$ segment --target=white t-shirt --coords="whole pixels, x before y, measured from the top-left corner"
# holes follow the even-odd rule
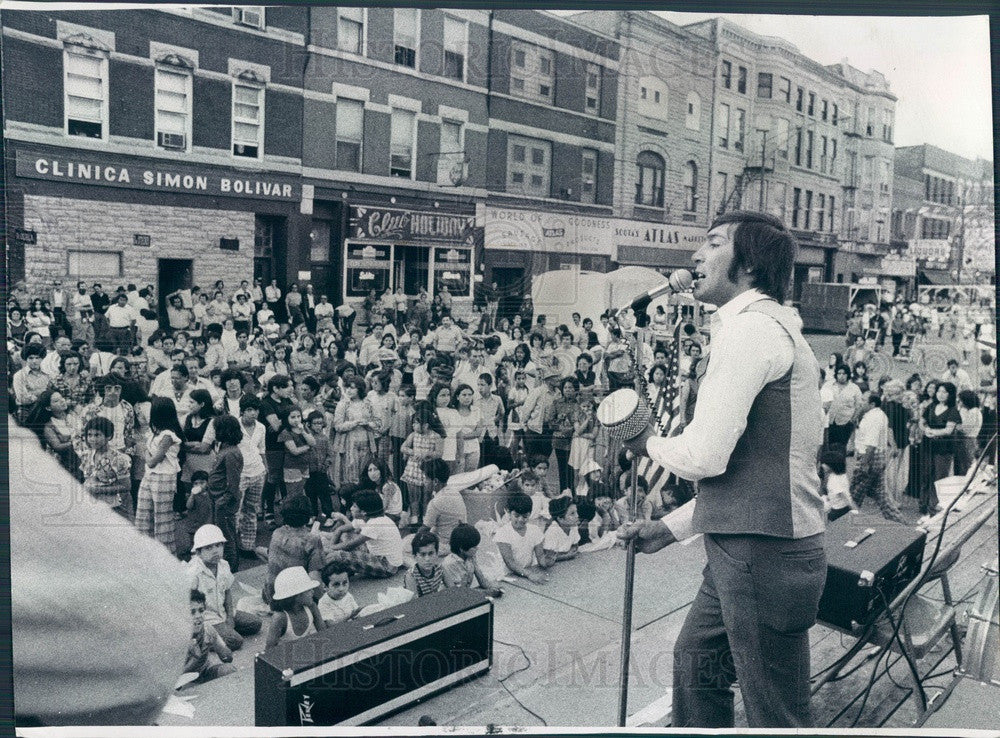
[[[494,542],[498,544],[502,543],[510,545],[515,562],[522,568],[537,564],[534,548],[544,540],[544,534],[540,528],[529,524],[523,536],[517,533],[508,521],[494,533]]]
[[[398,567],[403,566],[402,545],[402,539],[396,524],[385,515],[366,520],[359,533],[368,539],[366,544],[370,553],[376,556],[384,556],[390,565]]]
[[[848,476],[845,474],[836,474],[830,473],[827,479],[827,503],[830,509],[837,510],[845,508],[852,507]]]
[[[350,616],[358,607],[356,600],[349,591],[345,596],[338,600],[333,600],[328,594],[324,594],[320,599],[318,603],[318,609],[323,620],[338,623],[347,620]]]
[[[544,535],[543,542],[543,548],[547,551],[551,551],[557,553],[566,553],[570,551],[573,545],[578,545],[580,541],[579,528],[574,528],[567,534],[559,524],[554,520],[548,527]]]
[[[888,420],[886,414],[879,408],[874,408],[865,413],[858,425],[855,435],[855,447],[858,453],[863,453],[865,449],[871,447],[878,451],[885,451],[888,445]]]

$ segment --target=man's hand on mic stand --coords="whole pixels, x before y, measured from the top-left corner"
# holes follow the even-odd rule
[[[647,425],[643,432],[638,436],[628,441],[623,441],[623,447],[632,452],[635,457],[647,456],[646,445],[649,438],[654,436],[655,432],[651,425]]]
[[[656,553],[677,540],[667,526],[660,520],[651,520],[628,523],[617,530],[617,537],[627,542],[634,539],[637,551],[646,554]]]

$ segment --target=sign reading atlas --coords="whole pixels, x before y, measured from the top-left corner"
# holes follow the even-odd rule
[[[404,242],[409,241],[444,242],[471,246],[475,245],[475,217],[471,215],[457,215],[363,206],[351,207],[350,234],[351,240]]]
[[[272,176],[262,177],[252,174],[222,174],[184,165],[142,166],[120,161],[46,155],[18,150],[16,154],[16,174],[21,177],[126,188],[263,199],[298,200],[300,196],[299,185]]]

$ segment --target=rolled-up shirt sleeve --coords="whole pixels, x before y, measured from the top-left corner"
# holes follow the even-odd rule
[[[732,317],[719,327],[713,340],[709,363],[700,388],[693,418],[681,434],[670,438],[652,437],[647,442],[647,452],[651,459],[684,479],[693,480],[716,476],[725,472],[733,449],[746,428],[748,414],[755,399],[765,385],[783,376],[791,366],[794,353],[792,339],[773,318],[749,310]]]

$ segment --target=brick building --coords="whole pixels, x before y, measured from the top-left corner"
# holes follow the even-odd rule
[[[928,144],[896,148],[894,168],[894,195],[892,204],[891,233],[893,247],[912,264],[918,282],[925,285],[953,284],[958,281],[986,283],[995,272],[993,163],[982,159],[971,160]]]
[[[118,285],[128,282],[155,284],[161,297],[179,287],[226,280],[228,289],[253,274],[286,282],[293,276],[301,243],[297,226],[301,197],[302,65],[307,14],[300,8],[232,9],[228,7],[129,11],[8,11],[3,15],[5,136],[8,219],[14,235],[8,241],[10,280],[25,279],[30,292],[39,292],[58,278]]]

